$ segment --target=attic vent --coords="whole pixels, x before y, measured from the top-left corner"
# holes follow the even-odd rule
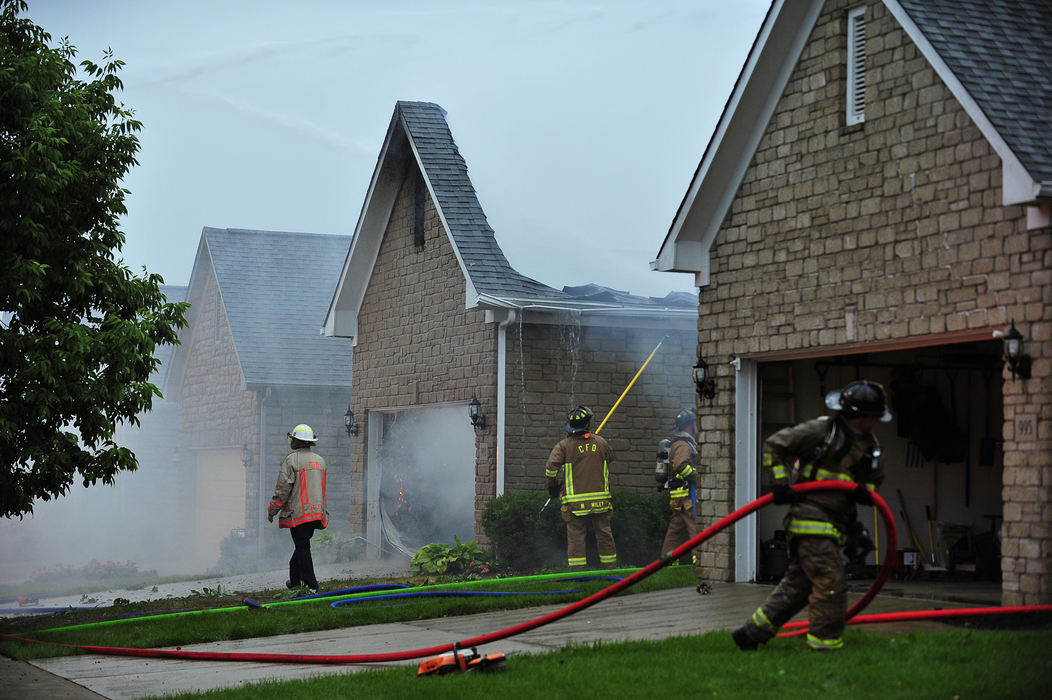
[[[846,125],[852,125],[862,123],[865,119],[865,61],[866,57],[865,48],[865,6],[850,11],[848,15],[847,60]]]
[[[426,190],[424,181],[421,175],[417,174],[414,190],[414,216],[413,225],[414,243],[416,248],[422,248],[425,244],[425,207],[426,201],[425,194]]]

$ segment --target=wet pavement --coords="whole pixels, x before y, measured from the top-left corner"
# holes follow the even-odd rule
[[[384,664],[296,664],[208,661],[84,655],[24,662],[0,661],[0,699],[33,697],[64,698],[130,698],[231,687],[266,680],[288,680],[317,675],[346,674],[379,667],[416,666],[420,659]],[[480,653],[501,652],[508,656],[557,650],[567,644],[667,638],[736,628],[766,598],[771,585],[716,583],[712,595],[699,596],[693,587],[611,598],[561,620],[478,649]],[[183,646],[182,650],[292,654],[345,655],[397,652],[427,648],[501,631],[561,608],[560,604],[525,609],[214,643]],[[864,611],[870,613],[970,606],[967,602],[937,601],[932,597],[914,597],[902,584],[891,583]],[[220,586],[229,591],[248,591],[274,588],[273,573],[181,583],[187,592]],[[942,627],[933,621],[868,626],[871,631],[897,631]],[[344,573],[319,572],[320,578]]]

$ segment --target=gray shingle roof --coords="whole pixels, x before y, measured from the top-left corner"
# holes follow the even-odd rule
[[[1046,0],[899,0],[901,5],[977,103],[1005,141],[1037,182],[1052,182],[1052,17],[1052,3]]]
[[[345,339],[321,336],[319,331],[346,257],[351,240],[349,236],[213,228],[205,227],[202,233],[213,266],[245,379],[249,385],[264,384],[318,386],[350,386],[352,349]]]
[[[469,178],[466,164],[455,143],[445,118],[445,112],[437,103],[398,101],[396,109],[419,156],[426,178],[430,184],[471,280],[477,292],[503,298],[565,299],[565,295],[555,289],[521,274],[512,268],[498,245]]]

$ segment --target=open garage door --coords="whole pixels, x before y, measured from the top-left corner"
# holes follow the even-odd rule
[[[930,582],[1000,584],[1000,548],[998,532],[1002,511],[1002,461],[1001,438],[1003,419],[1001,342],[993,340],[880,352],[762,362],[756,363],[756,441],[751,479],[757,496],[770,490],[768,476],[761,471],[758,459],[763,438],[782,428],[826,413],[822,397],[856,379],[879,381],[888,391],[894,420],[874,429],[883,449],[884,483],[879,491],[896,515],[899,547],[896,576],[907,579],[921,577]],[[754,536],[756,580],[776,581],[784,570],[786,555],[783,521],[786,507],[770,507],[760,512]],[[873,508],[860,508],[860,519],[884,543],[886,535],[876,521]],[[855,573],[861,577],[875,572],[883,550],[870,554],[865,568]]]
[[[383,549],[397,551],[411,558],[423,545],[436,542],[453,545],[457,536],[462,541],[474,540],[475,476],[475,438],[465,405],[379,413],[372,412],[370,418],[370,438],[368,528],[369,532],[379,532]]]

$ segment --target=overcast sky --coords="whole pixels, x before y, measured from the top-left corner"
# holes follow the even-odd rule
[[[124,261],[135,271],[159,272],[168,284],[187,284],[203,226],[352,235],[396,100],[430,101],[442,105],[484,210],[512,267],[553,287],[596,283],[637,294],[661,296],[671,291],[694,291],[692,276],[650,270],[770,4],[770,0],[499,0],[265,1],[29,0],[28,16],[57,39],[68,35],[80,58],[99,61],[107,46],[125,63],[123,101],[144,124],[138,165],[129,173]]]

